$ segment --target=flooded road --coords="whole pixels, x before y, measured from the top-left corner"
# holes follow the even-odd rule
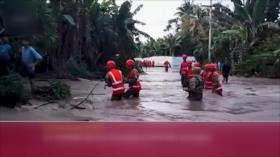
[[[202,102],[192,102],[187,99],[188,93],[182,90],[179,73],[170,71],[166,73],[163,68],[148,68],[145,74],[141,75],[141,81],[143,89],[138,99],[125,99],[121,101],[110,102],[111,88],[104,89],[104,82],[83,80],[81,81],[67,81],[71,86],[73,97],[70,101],[51,104],[35,109],[33,108],[40,103],[35,100],[30,101],[34,105],[28,106],[24,106],[14,109],[0,108],[0,120],[25,120],[40,121],[44,120],[51,121],[70,121],[74,120],[81,121],[201,121],[206,122],[210,121],[214,122],[235,121],[280,121],[280,79],[245,78],[231,77],[229,83],[223,85],[224,93],[223,97],[216,95],[207,90],[204,90],[204,97]],[[79,109],[70,110],[70,104],[76,104],[82,100],[89,92],[96,83],[97,87],[94,92],[96,95],[90,97],[90,101],[80,105],[86,109],[77,110]]]

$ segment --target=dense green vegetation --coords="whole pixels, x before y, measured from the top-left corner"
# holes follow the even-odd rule
[[[94,0],[73,1],[65,0],[1,0],[0,5],[1,29],[4,28],[6,33],[9,36],[17,55],[20,44],[20,38],[28,36],[32,36],[34,40],[34,46],[44,55],[45,61],[41,63],[40,71],[51,71],[59,77],[80,76],[90,78],[97,78],[96,74],[102,74],[105,70],[103,65],[109,59],[115,59],[120,63],[119,67],[123,68],[123,63],[127,58],[136,57],[143,57],[155,55],[173,55],[177,56],[183,53],[196,56],[196,58],[202,62],[207,62],[209,19],[209,9],[195,4],[190,0],[185,0],[181,7],[179,7],[174,19],[170,19],[165,31],[175,30],[175,33],[171,33],[163,38],[154,39],[144,32],[137,29],[136,24],[143,25],[146,24],[133,18],[141,9],[142,5],[138,6],[135,10],[131,10],[132,1],[124,1],[119,7],[114,0],[106,0],[102,1]],[[279,77],[279,73],[277,67],[279,60],[279,38],[280,34],[279,23],[279,11],[280,5],[278,0],[231,0],[234,5],[234,11],[220,4],[213,4],[213,10],[212,25],[213,29],[212,52],[212,62],[229,60],[233,66],[236,73],[249,75],[256,74],[260,76],[273,77]],[[9,25],[9,19],[13,19],[14,15],[20,14],[34,17],[25,28],[24,25]],[[139,35],[145,36],[148,40],[144,42],[139,41]],[[246,68],[236,68],[244,65]],[[116,54],[120,54],[120,57],[116,58]],[[277,71],[273,76],[272,71]],[[90,71],[94,71],[93,75]]]
[[[50,71],[58,77],[80,76],[90,78],[97,78],[96,74],[101,74],[105,72],[104,65],[108,59],[115,59],[120,63],[119,67],[123,68],[123,63],[127,58],[138,57],[143,57],[155,55],[173,55],[177,56],[183,53],[196,56],[196,58],[202,62],[207,62],[209,19],[209,8],[199,6],[195,4],[190,0],[185,0],[181,7],[179,7],[174,19],[170,19],[165,31],[175,30],[175,33],[171,33],[163,38],[154,39],[144,32],[137,29],[135,25],[144,25],[146,24],[133,18],[139,12],[143,6],[138,6],[135,10],[131,10],[132,1],[125,1],[119,7],[114,0],[104,0],[104,1],[92,0],[0,0],[0,31],[4,30],[5,34],[9,37],[18,58],[21,39],[24,37],[32,37],[34,47],[40,51],[44,57],[44,61],[36,68],[40,71]],[[220,4],[213,4],[213,19],[212,24],[213,28],[212,55],[212,62],[226,60],[230,60],[236,73],[247,74],[257,73],[261,76],[275,77],[279,77],[279,73],[277,69],[279,58],[279,38],[280,34],[279,23],[279,0],[231,0],[234,4],[234,11]],[[16,15],[32,17],[26,24],[18,23],[13,23],[17,17]],[[149,39],[144,42],[139,41],[140,34]],[[276,71],[275,76],[271,75],[272,71]],[[247,67],[240,70],[239,66]],[[116,58],[116,54],[120,54],[120,57]],[[267,68],[271,72],[267,73]]]
[[[137,54],[137,42],[140,34],[147,38],[152,38],[147,34],[137,29],[135,25],[144,25],[146,24],[133,18],[140,10],[142,5],[138,6],[135,10],[131,10],[132,1],[124,1],[119,7],[114,0],[105,0],[105,1],[91,0],[0,0],[0,33],[8,37],[12,46],[15,57],[14,64],[16,65],[14,70],[20,71],[20,49],[22,40],[27,38],[32,40],[33,47],[39,51],[43,56],[44,60],[37,65],[36,72],[45,72],[52,73],[57,78],[64,78],[81,77],[93,79],[98,78],[103,78],[105,71],[105,62],[109,59],[115,59],[123,69],[123,64],[126,59],[135,57]],[[26,84],[19,75],[12,74],[0,78],[0,95],[1,103],[12,107],[19,102],[28,101],[26,94],[31,92],[25,88]],[[52,82],[47,86],[41,87],[37,87],[35,94],[45,99],[49,99],[53,100],[60,99],[64,99],[70,96],[70,87],[59,82]],[[120,57],[116,58],[117,53]]]
[[[14,107],[17,103],[22,102],[20,103],[25,103],[30,97],[29,91],[25,85],[27,85],[26,84],[24,80],[20,75],[16,74],[13,74],[1,77],[0,78],[0,105],[5,105],[10,107]]]
[[[128,58],[136,57],[137,51],[136,42],[140,35],[151,38],[148,34],[139,30],[134,26],[137,24],[144,25],[144,23],[133,18],[136,13],[141,9],[142,5],[138,6],[135,10],[131,10],[132,2],[128,1],[123,2],[119,7],[114,0],[101,1],[95,0],[84,0],[80,1],[72,0],[0,0],[0,15],[1,27],[5,29],[5,33],[9,36],[17,54],[19,54],[18,50],[20,45],[20,39],[23,37],[33,37],[34,41],[33,44],[44,56],[45,60],[41,66],[40,71],[52,71],[60,77],[68,77],[71,73],[69,71],[69,63],[76,63],[82,65],[82,73],[86,69],[91,71],[104,70],[102,67],[108,59],[115,59],[116,53],[120,54],[120,63]],[[30,21],[24,24],[19,22],[15,25],[11,19],[19,18],[15,15],[22,15],[28,17],[32,17]],[[74,75],[80,72],[74,71]],[[71,68],[73,73],[73,66]],[[122,63],[120,66],[123,67]]]
[[[234,11],[220,4],[213,4],[212,29],[212,34],[213,38],[212,43],[212,58],[211,62],[223,61],[227,60],[230,61],[233,66],[234,73],[245,75],[253,75],[268,77],[280,77],[279,66],[280,47],[279,43],[280,33],[280,23],[279,14],[280,4],[278,0],[248,0],[244,1],[238,0],[231,0],[234,5]],[[142,49],[145,53],[141,56],[160,55],[173,55],[177,56],[183,53],[196,56],[196,58],[202,62],[210,62],[207,60],[208,46],[209,16],[209,8],[204,8],[192,3],[194,1],[186,0],[184,4],[178,8],[175,19],[170,19],[165,31],[175,30],[175,33],[166,36],[166,37],[155,40],[151,40],[141,44],[139,49]]]
[[[143,5],[138,6],[135,10],[131,10],[132,1],[125,1],[119,5],[113,0],[0,0],[0,33],[9,37],[15,56],[15,70],[19,70],[20,50],[22,38],[32,38],[34,47],[44,56],[44,60],[36,68],[38,72],[48,72],[59,78],[81,77],[94,79],[103,77],[105,72],[105,62],[110,59],[116,60],[119,67],[124,70],[124,61],[129,58],[159,55],[170,55],[179,56],[183,53],[195,56],[201,63],[223,61],[230,61],[233,68],[233,73],[248,76],[254,75],[264,77],[280,77],[280,9],[279,0],[231,0],[235,6],[232,10],[220,4],[214,4],[212,8],[213,12],[212,21],[212,61],[207,60],[208,47],[209,15],[210,9],[194,4],[192,0],[187,0],[178,8],[174,19],[170,19],[165,30],[170,33],[162,38],[154,39],[146,33],[137,29],[135,25],[144,25],[146,24],[133,18],[141,9]],[[1,103],[12,107],[19,102],[26,102],[29,98],[29,91],[25,86],[25,82],[18,74],[14,73],[0,78],[0,95]],[[49,99],[64,99],[70,96],[70,87],[59,82],[53,82],[48,86],[37,89],[37,94]],[[147,38],[145,42],[139,40],[140,36]]]
[[[50,85],[39,87],[36,91],[36,95],[41,97],[41,98],[45,99],[49,101],[50,100],[57,100],[69,98],[71,95],[70,87],[66,84],[63,83],[59,81],[53,81],[48,84]]]

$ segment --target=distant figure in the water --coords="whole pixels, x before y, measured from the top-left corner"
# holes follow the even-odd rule
[[[168,72],[169,68],[171,68],[171,65],[167,59],[164,63],[165,71],[166,72]]]

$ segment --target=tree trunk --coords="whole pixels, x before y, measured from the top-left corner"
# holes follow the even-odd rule
[[[236,44],[235,45],[235,41],[234,40],[233,45],[230,45],[230,55],[231,65],[232,71],[235,71],[235,67],[234,56],[234,48]],[[230,40],[231,41],[232,41],[231,37]]]

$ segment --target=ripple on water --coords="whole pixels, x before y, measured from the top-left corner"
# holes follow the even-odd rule
[[[224,112],[237,115],[240,114],[245,114],[255,112],[259,112],[263,110],[255,108],[250,108],[246,107],[248,108],[242,107],[235,107],[229,108],[231,107],[225,107],[226,110]]]

